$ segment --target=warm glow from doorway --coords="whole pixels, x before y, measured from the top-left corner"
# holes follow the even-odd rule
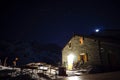
[[[68,70],[72,70],[73,66],[73,64],[74,56],[71,54],[67,56],[68,62]]]

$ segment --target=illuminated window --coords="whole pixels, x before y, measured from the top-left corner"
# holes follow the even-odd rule
[[[68,43],[68,47],[71,49],[71,41]]]
[[[80,40],[80,44],[83,44],[83,38],[81,36],[79,42]]]

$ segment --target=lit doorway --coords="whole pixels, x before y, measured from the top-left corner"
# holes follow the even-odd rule
[[[71,54],[67,56],[68,65],[67,69],[70,70],[74,69],[73,68],[73,66],[74,56]]]
[[[78,61],[81,62],[81,66],[82,65],[89,60],[88,59],[88,58],[86,53],[83,53],[78,56]]]

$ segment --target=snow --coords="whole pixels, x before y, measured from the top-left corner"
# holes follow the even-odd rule
[[[27,74],[31,76],[31,78],[38,80],[40,79],[41,80],[48,80],[48,78],[51,79],[57,79],[67,77],[65,76],[60,76],[58,75],[59,71],[58,73],[58,67],[51,68],[44,66],[40,67],[39,66],[38,70],[36,70],[26,69],[22,70],[22,75],[23,75]],[[13,77],[20,76],[21,74],[20,68],[14,68],[10,67],[0,66],[0,70],[5,70],[6,69],[13,70],[13,69],[17,71],[15,72],[14,72],[10,75]],[[81,72],[77,71],[69,71],[67,70],[66,72],[68,76],[82,75],[81,74]],[[38,75],[38,73],[41,73],[43,76]]]

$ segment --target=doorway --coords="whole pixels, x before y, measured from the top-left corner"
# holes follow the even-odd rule
[[[82,62],[81,63],[81,65],[82,65],[86,62],[88,61],[88,57],[86,53],[83,53],[78,56],[78,61]]]

